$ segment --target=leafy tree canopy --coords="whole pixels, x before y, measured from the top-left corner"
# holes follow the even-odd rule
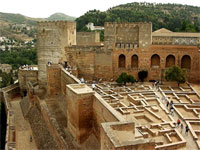
[[[127,75],[127,73],[123,73],[125,72],[121,73],[121,75],[117,78],[116,82],[121,84],[122,83],[126,85],[126,83],[134,83],[136,81],[134,77],[131,75]]]
[[[179,87],[179,84],[184,83],[185,83],[186,79],[185,78],[185,70],[182,69],[177,66],[173,66],[171,67],[166,71],[165,76],[166,80],[169,81],[176,81]]]
[[[133,2],[135,3],[130,3],[121,5],[111,8],[104,12],[102,12],[98,10],[91,10],[87,12],[83,15],[76,19],[77,25],[77,31],[82,31],[86,24],[90,23],[88,22],[93,22],[95,26],[104,26],[104,22],[152,22],[154,31],[161,28],[166,28],[172,31],[191,32],[200,32],[200,8],[198,7],[185,5],[175,4],[165,4],[145,3],[141,3]]]
[[[0,52],[0,64],[11,64],[13,69],[18,69],[20,65],[21,66],[26,64],[30,65],[33,64],[37,64],[37,54],[36,49],[33,48],[29,50],[24,49],[18,50],[16,50]]]

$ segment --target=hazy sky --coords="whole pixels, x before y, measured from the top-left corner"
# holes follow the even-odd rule
[[[136,1],[130,0],[1,0],[0,5],[0,12],[14,13],[18,13],[31,17],[45,18],[56,12],[61,12],[71,16],[79,17],[85,13],[89,10],[95,9],[99,10],[104,11],[111,7],[121,4],[124,4],[134,2],[144,2],[144,0],[134,0]],[[167,3],[177,3],[191,5],[196,6],[200,6],[200,0],[146,0],[146,2]]]

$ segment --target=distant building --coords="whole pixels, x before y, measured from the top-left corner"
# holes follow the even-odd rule
[[[4,41],[8,42],[10,40],[8,38],[4,37],[0,37],[0,42],[4,42]]]
[[[8,64],[0,64],[0,71],[1,69],[3,73],[4,72],[8,73],[12,70],[12,66]]]
[[[94,23],[91,22],[87,24],[86,27],[91,30],[93,31],[94,30],[104,30],[104,27],[100,26],[94,26]]]

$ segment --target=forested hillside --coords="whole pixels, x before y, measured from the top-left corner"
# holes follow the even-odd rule
[[[139,3],[133,2],[135,3],[130,3],[121,5],[111,8],[104,12],[99,11],[97,10],[93,10],[89,11],[83,15],[76,19],[77,23],[77,30],[80,31],[84,31],[85,29],[85,25],[89,22],[93,22],[95,25],[102,26],[104,25],[104,22],[152,22],[153,24],[153,30],[156,30],[160,28],[166,28],[173,31],[196,32],[200,32],[200,7],[176,4],[165,4],[143,3]]]

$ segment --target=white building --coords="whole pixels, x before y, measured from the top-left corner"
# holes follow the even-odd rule
[[[93,31],[94,30],[104,30],[104,27],[100,26],[94,26],[94,23],[90,22],[86,25],[87,28]]]

